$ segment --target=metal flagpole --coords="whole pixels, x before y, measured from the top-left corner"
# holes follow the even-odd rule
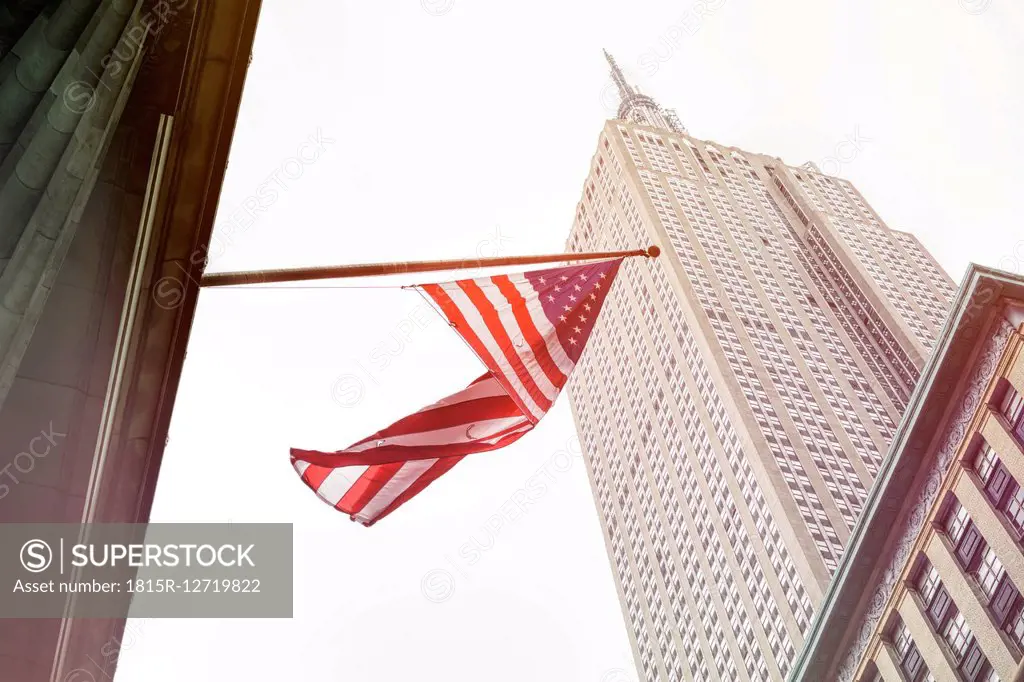
[[[494,257],[456,260],[422,261],[309,267],[286,269],[274,269],[204,274],[200,282],[200,287],[208,287],[331,279],[367,277],[422,272],[441,271],[515,265],[596,260],[635,256],[656,257],[660,254],[660,248],[654,244],[645,249],[618,251],[582,253],[565,253],[550,255],[510,257]]]

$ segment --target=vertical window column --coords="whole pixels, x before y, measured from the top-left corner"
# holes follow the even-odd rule
[[[1007,385],[1005,394],[1000,403],[998,411],[1001,416],[1005,419],[1009,430],[1020,444],[1024,445],[1024,396],[1011,385]]]
[[[1024,554],[1022,554],[1019,537],[1011,531],[1009,525],[1000,518],[999,513],[992,505],[987,496],[982,481],[972,472],[965,472],[955,484],[954,493],[959,503],[966,511],[977,526],[983,530],[985,541],[989,548],[994,551],[1003,566],[1004,571],[1009,575],[1014,584],[1024,586]]]
[[[958,566],[958,562],[942,536],[933,536],[926,549],[928,560],[919,575],[917,588],[932,627],[942,636],[957,662],[963,678],[969,680],[985,679],[986,669],[990,667],[1003,679],[1013,679],[1017,666],[1015,655],[999,634],[999,630],[1008,617],[1008,612],[1014,604],[1015,594],[1011,592],[1000,592],[1005,575],[1002,565],[994,552],[986,545],[981,551],[972,579]],[[998,610],[1003,612],[999,622],[995,622],[993,605],[997,599],[1004,603]],[[982,602],[971,582],[976,582],[987,598]],[[1013,589],[1012,582],[1007,582],[1009,589]]]
[[[946,645],[935,630],[923,604],[911,594],[907,594],[897,610],[901,629],[896,633],[908,639],[913,648],[900,657],[902,671],[909,682],[920,682],[934,679],[929,671],[943,671],[957,668],[957,662],[948,652]],[[922,660],[916,665],[913,653]],[[900,649],[898,640],[894,639],[898,653]]]
[[[924,682],[931,677],[928,667],[915,642],[908,627],[901,617],[897,615],[887,635],[895,663],[905,680],[909,682]]]

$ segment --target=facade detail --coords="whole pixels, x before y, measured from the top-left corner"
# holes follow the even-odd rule
[[[214,219],[260,7],[259,0],[11,0],[0,5],[0,523],[144,522],[148,521]],[[114,679],[126,618],[82,619],[70,594],[65,619],[0,619],[0,680],[22,682]]]
[[[972,265],[950,317],[951,325],[936,350],[904,419],[861,520],[790,678],[794,682],[826,679],[847,682],[950,680],[1013,682],[1024,678],[1024,421],[1024,278]]]
[[[913,236],[888,229],[849,182],[772,158],[696,139],[671,114],[630,85],[613,59],[607,56],[622,100],[618,119],[605,123],[568,242],[570,252],[661,245],[664,256],[652,262],[626,265],[570,387],[570,397],[637,662],[646,680],[784,680],[860,514],[924,363],[942,328],[955,285]]]
[[[882,618],[887,601],[892,595],[903,568],[917,542],[930,509],[938,498],[944,471],[948,467],[964,440],[967,427],[976,416],[977,409],[990,382],[991,374],[1001,353],[1013,332],[1009,322],[1002,321],[994,336],[990,339],[960,409],[947,429],[944,444],[937,454],[934,467],[910,514],[900,542],[883,577],[875,589],[856,645],[850,653],[847,663],[839,672],[838,682],[847,682],[853,679],[852,671]]]

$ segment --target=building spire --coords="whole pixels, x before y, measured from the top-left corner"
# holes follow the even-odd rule
[[[670,109],[664,109],[656,103],[654,99],[642,93],[639,88],[630,85],[621,69],[615,60],[607,50],[603,50],[604,55],[611,69],[611,77],[619,92],[620,102],[617,114],[618,119],[628,120],[637,124],[663,128],[680,133],[686,133],[686,129],[681,123],[675,111]]]
[[[625,77],[622,71],[615,60],[607,50],[603,50],[604,55],[610,66],[612,78],[618,88],[621,100],[625,100],[637,93],[634,90]]]

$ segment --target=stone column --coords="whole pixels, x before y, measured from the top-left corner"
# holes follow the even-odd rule
[[[903,677],[899,670],[899,664],[895,656],[895,652],[890,645],[883,642],[876,653],[874,660],[876,666],[884,681],[885,682],[903,682]]]
[[[29,470],[10,470],[19,480],[0,501],[0,522],[77,522],[81,517],[99,426],[99,417],[106,397],[115,342],[124,306],[125,281],[139,223],[152,142],[151,122],[135,122],[133,126],[122,125],[112,144],[64,265],[53,286],[0,414],[0,466],[6,465],[35,435],[53,430],[56,445]],[[48,682],[61,620],[0,620],[0,679],[28,682]],[[97,681],[110,679],[114,670],[88,668]],[[107,621],[83,620],[81,626],[90,630],[108,627]],[[101,664],[108,662],[98,646],[87,652]],[[124,487],[138,491],[142,484],[136,478]],[[84,657],[73,668],[92,665]],[[101,629],[103,643],[114,633]]]
[[[8,74],[0,86],[0,149],[0,162],[5,157],[37,104],[54,79],[63,63],[96,10],[100,0],[63,0],[50,19],[27,47],[24,57],[13,72]]]
[[[77,218],[73,209],[84,204],[95,178],[95,171],[124,105],[141,54],[140,35],[146,35],[137,13],[134,19],[122,33],[119,45],[88,102],[88,110],[78,115],[62,113],[46,117],[48,121],[63,117],[77,121],[72,142],[65,145],[42,199],[20,237],[12,258],[0,277],[0,406],[17,370],[22,354],[45,302],[47,293],[73,237]],[[35,139],[52,141],[43,147],[52,153],[57,151],[61,137],[58,131],[45,135],[41,133]],[[111,21],[122,22],[126,12],[120,0],[113,0],[109,10]],[[66,110],[63,100],[53,103],[53,109]],[[3,190],[0,190],[0,210],[2,210]],[[24,160],[33,152],[31,146]]]
[[[8,150],[7,156],[0,165],[0,213],[4,218],[0,223],[0,273],[4,268],[33,213],[46,199],[43,188],[60,174],[58,167],[76,128],[86,112],[96,108],[104,92],[93,92],[105,68],[119,61],[110,52],[117,44],[132,8],[131,0],[107,0],[87,33],[90,38],[83,44],[81,52],[75,51],[69,56],[60,72],[41,98],[18,139]]]
[[[73,206],[63,233],[75,237],[54,283],[0,415],[0,455],[17,452],[42,428],[60,431],[59,445],[27,473],[11,469],[20,479],[0,501],[0,522],[75,522],[82,518],[87,490],[94,490],[95,521],[140,523],[148,519],[196,296],[199,267],[191,256],[208,244],[259,10],[259,0],[175,0],[167,4],[147,0],[148,6],[171,4],[173,11],[151,17],[160,21],[160,40],[149,46],[137,79],[86,207]],[[122,620],[0,620],[0,679],[26,682],[113,679],[120,649],[132,646],[134,636]],[[182,122],[168,142],[167,165],[154,206],[143,209],[160,114],[172,114]],[[126,291],[143,214],[152,211],[153,237],[145,252],[148,265],[131,319],[124,317]],[[180,275],[182,266],[189,269],[179,301],[163,306],[155,289],[165,276]],[[97,434],[111,408],[113,426],[104,457],[97,458]],[[108,389],[113,363],[124,370],[114,395]],[[118,342],[120,330],[127,329],[127,356],[119,361]]]
[[[17,42],[40,13],[48,0],[11,0],[0,7],[0,58],[4,57]]]
[[[69,54],[58,73],[36,105],[17,138],[0,163],[0,186],[5,184],[38,130],[48,125],[46,119],[55,100],[60,99],[62,95],[77,95],[77,91],[65,94],[70,84],[80,82],[87,86],[94,85],[103,69],[101,61],[116,43],[117,35],[107,36],[96,36],[96,30],[103,20],[109,20],[109,7],[112,0],[103,0],[101,5]],[[64,106],[70,112],[82,113],[82,107]],[[75,105],[75,101],[69,96],[65,104]]]

